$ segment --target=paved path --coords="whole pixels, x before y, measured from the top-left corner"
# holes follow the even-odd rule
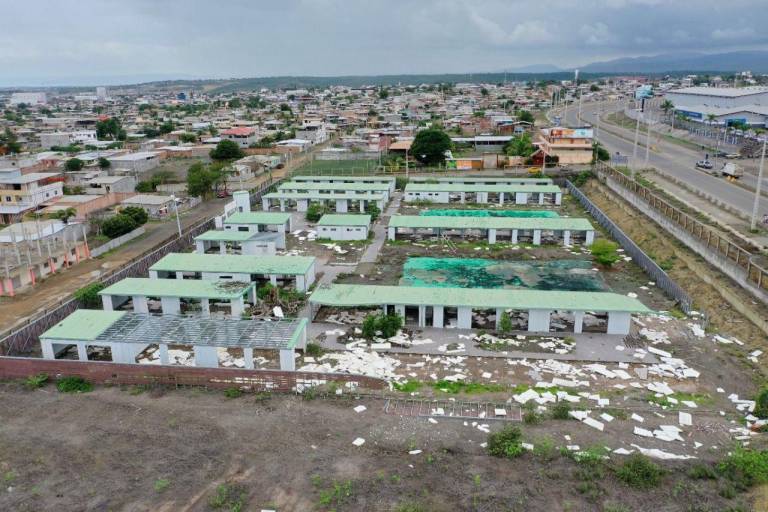
[[[375,263],[381,250],[387,239],[387,227],[389,223],[389,219],[398,212],[403,194],[400,192],[395,192],[388,206],[373,227],[374,239],[371,244],[367,247],[360,260],[360,263]]]

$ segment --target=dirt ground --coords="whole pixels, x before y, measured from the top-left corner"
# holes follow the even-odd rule
[[[33,392],[10,382],[0,388],[3,427],[0,431],[0,463],[5,485],[0,494],[0,509],[19,511],[56,510],[195,511],[236,509],[211,506],[219,489],[234,489],[243,510],[432,511],[590,511],[619,510],[638,511],[753,510],[749,494],[726,498],[718,494],[725,483],[719,480],[697,480],[686,475],[690,462],[660,463],[667,471],[660,486],[650,490],[637,491],[616,479],[615,468],[622,458],[593,467],[553,451],[527,455],[511,460],[489,457],[481,445],[488,439],[484,432],[459,420],[441,419],[435,424],[425,419],[384,414],[383,400],[346,398],[305,400],[296,397],[247,395],[229,400],[222,393],[199,390],[152,391],[139,393],[130,389],[104,388],[83,395],[63,395],[48,387]],[[548,437],[556,447],[569,442],[589,447],[594,437],[590,428],[575,422],[548,420],[538,425],[522,427],[525,441],[537,442]],[[360,448],[351,444],[358,436],[366,440]],[[362,404],[368,409],[356,414],[352,408]],[[711,464],[710,456],[703,452],[702,463]],[[495,431],[503,426],[498,422],[489,426]]]

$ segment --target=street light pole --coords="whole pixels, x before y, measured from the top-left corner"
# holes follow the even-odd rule
[[[409,172],[408,153],[408,148],[406,148],[405,153],[405,158],[406,176],[406,180],[410,179],[409,178]]]
[[[637,152],[639,139],[640,123],[640,112],[637,112],[636,128],[633,148],[632,167],[633,171],[637,171]]]
[[[175,212],[176,218],[179,237],[180,239],[182,236],[182,231],[179,214],[175,195],[171,195],[171,197],[173,201]]]
[[[651,121],[650,117],[648,118],[646,122],[647,127],[646,140],[646,148],[645,155],[644,168],[648,168],[649,161],[650,139],[650,133]]]
[[[757,183],[756,186],[756,190],[750,226],[751,231],[756,229],[757,218],[763,177],[765,156],[766,152],[766,146],[768,143],[768,138],[766,138],[763,143]]]

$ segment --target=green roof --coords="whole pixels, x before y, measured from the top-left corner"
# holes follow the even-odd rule
[[[289,192],[279,191],[266,194],[262,196],[263,198],[276,199],[308,199],[312,200],[323,199],[329,199],[334,200],[338,199],[359,200],[383,200],[386,195],[382,192],[359,192],[354,194],[332,193],[322,193],[318,191],[302,192]]]
[[[367,181],[374,182],[381,182],[394,183],[397,179],[394,177],[380,176],[351,176],[329,175],[313,175],[308,176],[292,176],[291,181],[329,182],[332,181],[340,181],[363,182]]]
[[[344,183],[340,182],[328,183],[298,182],[289,182],[281,184],[278,188],[280,190],[340,190],[365,191],[388,191],[392,187],[387,183]]]
[[[502,308],[519,310],[538,309],[547,310],[648,313],[652,311],[638,300],[627,296],[608,292],[595,292],[501,289],[443,288],[396,286],[356,285],[333,284],[319,286],[310,297],[310,302],[314,304],[337,307],[380,306],[385,304],[396,305],[418,305],[461,306],[486,309]]]
[[[302,275],[308,272],[315,261],[315,257],[291,256],[276,256],[226,255],[190,253],[170,253],[149,268],[154,271],[176,271],[257,274],[293,275]]]
[[[371,215],[361,214],[324,214],[320,219],[317,226],[369,226],[371,222]]]
[[[557,185],[506,184],[498,185],[456,183],[452,184],[446,183],[410,183],[405,187],[405,192],[490,192],[519,193],[557,193],[562,191]]]
[[[202,234],[195,237],[194,240],[211,241],[245,242],[255,237],[263,234],[264,232],[257,233],[248,231],[240,231],[232,229],[227,230],[210,230]]]
[[[291,213],[277,212],[269,212],[257,211],[255,212],[237,212],[229,216],[224,222],[224,224],[263,224],[267,225],[284,224],[290,221],[291,217]]]
[[[448,216],[421,216],[395,215],[390,218],[389,227],[416,228],[472,229],[513,229],[528,230],[533,229],[556,230],[591,231],[595,229],[586,218],[577,218],[557,217],[553,218],[539,217],[528,218],[514,217],[470,217]]]
[[[440,183],[466,183],[470,182],[479,183],[488,183],[486,182],[521,184],[541,182],[548,183],[552,183],[552,179],[547,177],[534,178],[528,177],[522,177],[518,178],[501,176],[478,176],[467,175],[463,176],[443,176],[439,177],[427,176],[412,176],[409,182],[416,183],[422,183],[426,181],[436,181]]]
[[[239,298],[252,287],[254,283],[228,280],[217,281],[213,280],[177,279],[131,278],[126,278],[100,291],[98,295],[165,297],[178,297],[200,299],[206,298],[227,300]]]
[[[43,338],[67,340],[90,341],[95,339],[115,322],[123,317],[127,313],[123,311],[111,311],[82,309],[78,309],[38,337]]]

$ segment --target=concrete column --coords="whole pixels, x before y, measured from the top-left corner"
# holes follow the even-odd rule
[[[488,243],[491,244],[495,244],[496,240],[497,230],[489,227],[488,232]]]
[[[281,199],[279,200],[280,204],[280,211],[283,212],[285,211],[285,200],[283,199]]]
[[[168,345],[164,343],[160,343],[162,344],[159,344],[159,353],[160,361],[161,365],[170,365],[168,349]]]
[[[295,286],[296,290],[301,291],[303,292],[307,290],[307,286],[305,276],[296,276],[295,281]]]
[[[594,231],[586,231],[585,246],[589,246],[593,243],[594,239]]]
[[[561,205],[562,199],[562,194],[561,192],[557,192],[555,195],[555,204],[557,205]]]
[[[513,229],[512,231],[511,229],[511,241],[513,244],[517,244],[518,242],[518,231],[517,229]]]
[[[262,209],[265,211],[269,211],[270,207],[270,199],[265,197],[263,198],[262,199]]]
[[[133,296],[132,299],[134,312],[148,314],[149,310],[148,309],[148,301],[146,296]]]
[[[226,255],[227,253],[227,249],[226,242],[222,241],[220,241],[219,250],[220,255]]]
[[[499,205],[503,207],[505,194],[504,192],[500,192],[499,195]]]
[[[541,230],[539,229],[534,229],[533,232],[533,244],[536,245],[540,245],[541,243]]]
[[[420,305],[418,308],[418,326],[421,327],[425,327],[426,325],[426,306]]]
[[[280,369],[284,371],[295,371],[295,366],[294,349],[280,349],[279,354],[280,365]]]
[[[444,306],[433,306],[433,327],[442,328],[444,327]]]
[[[563,244],[564,246],[568,246],[571,245],[570,242],[570,230],[563,230]]]
[[[150,270],[149,273],[149,277],[153,279],[155,279],[159,278],[158,273],[158,272],[154,270]]]
[[[211,316],[210,315],[210,300],[207,298],[202,298],[201,301],[202,316],[207,317]]]
[[[505,309],[503,308],[497,308],[496,311],[495,329],[498,330],[500,327],[501,318],[504,313],[505,313]]]
[[[574,319],[574,333],[578,334],[583,332],[583,325],[584,311],[573,311]]]
[[[460,203],[463,204],[465,203],[465,192],[460,192]]]
[[[196,240],[195,242],[196,252],[202,255],[205,251],[205,242],[201,240]]]
[[[277,286],[277,275],[276,275],[272,274],[274,275],[269,275],[269,278],[270,282],[273,286]]]
[[[244,367],[247,369],[254,369],[254,349],[246,346],[243,350],[244,358]]]
[[[608,313],[608,318],[607,333],[612,334],[625,335],[629,333],[630,327],[631,314],[627,312],[614,311]]]
[[[388,226],[387,230],[388,232],[388,239],[391,240],[396,240],[396,228],[391,226]]]
[[[181,313],[180,310],[180,299],[176,297],[161,297],[161,301],[162,311],[164,315],[173,314],[177,315]]]
[[[113,297],[110,295],[103,295],[101,296],[103,308],[104,311],[113,311],[114,309]]]
[[[175,274],[176,279],[184,279],[183,274],[184,273],[180,271],[176,271]]]
[[[476,195],[477,198],[476,201],[483,204],[488,203],[488,193],[486,192],[478,192]]]
[[[346,199],[337,199],[336,202],[336,212],[339,213],[347,213],[348,209],[348,200]]]
[[[471,329],[472,313],[472,309],[469,307],[458,307],[457,310],[458,310],[457,327],[461,329]]]
[[[403,305],[394,305],[395,314],[396,314],[402,317],[404,322],[405,320],[405,306]]]
[[[219,365],[217,347],[209,346],[194,346],[195,366],[202,367],[217,368]]]
[[[519,192],[515,193],[515,204],[526,204],[527,202],[527,198],[528,194],[526,193]]]
[[[240,298],[230,300],[231,308],[231,316],[237,318],[241,316],[245,310],[245,307],[243,297],[238,297]]]
[[[40,344],[41,342],[42,355],[44,359],[55,359],[55,354],[53,348],[53,343],[49,340],[40,339]]]
[[[539,194],[538,192],[538,203],[539,205],[543,205],[544,203],[544,193],[540,192]]]
[[[87,351],[85,343],[77,343],[78,359],[81,361],[87,361],[88,359],[87,355]]]
[[[550,318],[551,310],[529,309],[528,328],[528,332],[549,332],[550,324]]]
[[[361,214],[365,212],[365,200],[359,200],[359,210]]]

